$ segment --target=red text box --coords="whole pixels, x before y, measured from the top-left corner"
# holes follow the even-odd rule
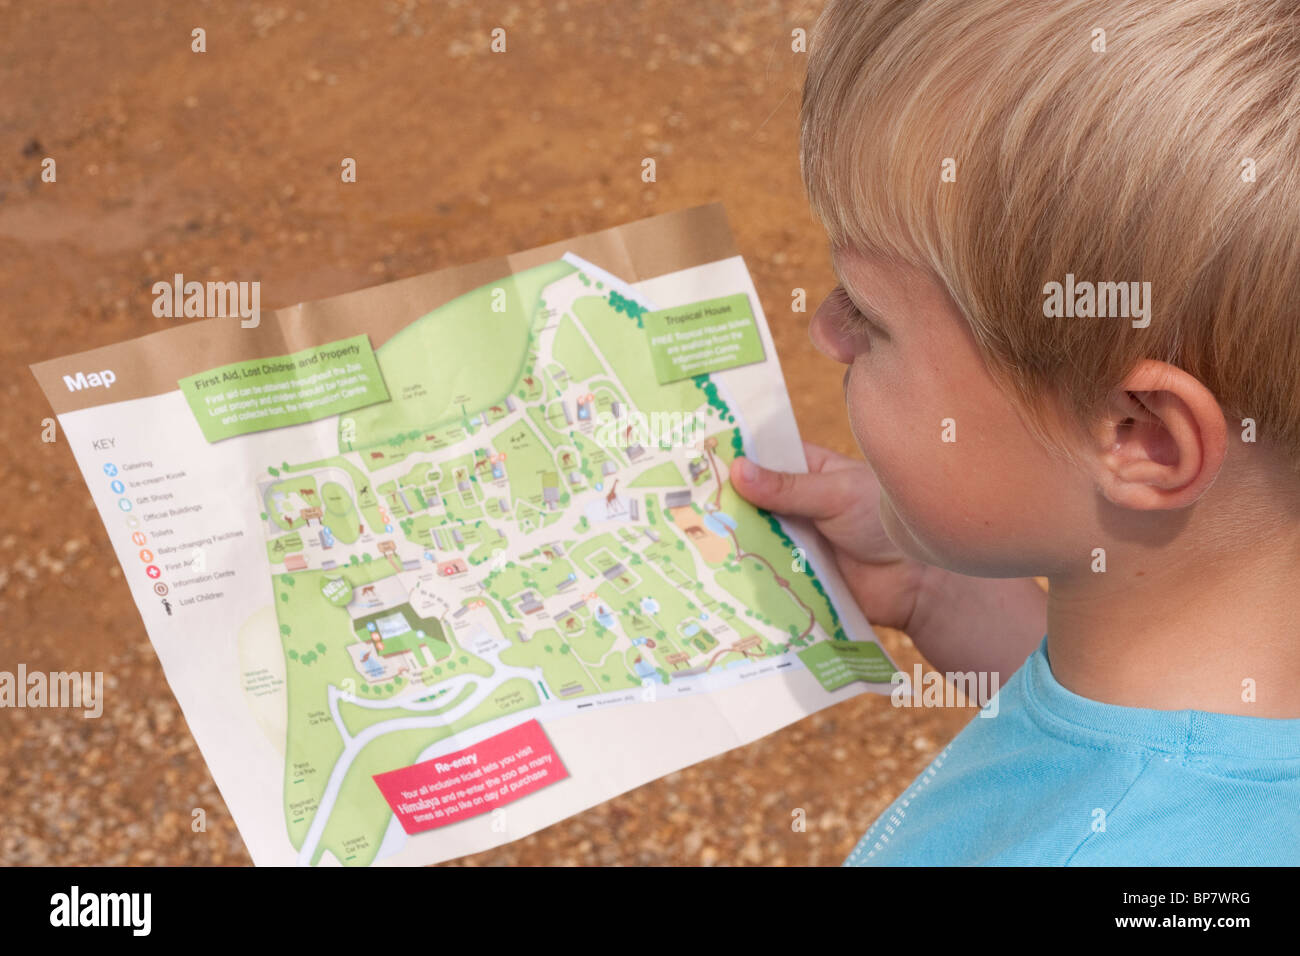
[[[466,748],[407,767],[372,776],[406,833],[414,834],[464,820],[499,807],[568,777],[567,772],[538,721],[534,719]]]

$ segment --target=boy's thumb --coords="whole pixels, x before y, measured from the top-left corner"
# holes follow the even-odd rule
[[[731,481],[739,494],[753,504],[766,510],[815,518],[828,517],[841,509],[843,505],[830,482],[830,476],[822,474],[782,472],[765,468],[742,456],[734,460],[730,472]]]

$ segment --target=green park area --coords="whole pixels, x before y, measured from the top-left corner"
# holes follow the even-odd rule
[[[328,688],[358,685],[358,675],[345,647],[355,640],[348,611],[328,601],[321,591],[327,573],[319,571],[275,575],[273,580],[280,634],[286,658],[286,703],[287,723],[285,765],[286,821],[290,840],[296,848],[301,846],[331,770],[342,751],[343,741],[332,726],[328,709]]]
[[[325,526],[329,528],[337,542],[349,545],[360,537],[360,519],[353,501],[341,484],[327,481],[322,487],[320,494]]]
[[[565,418],[563,404],[559,399],[546,403],[531,405],[527,408],[526,414],[551,449],[557,449],[570,441],[567,433],[572,429]]]
[[[370,528],[380,528],[383,524],[378,509],[379,500],[370,482],[370,477],[345,457],[341,455],[296,465],[283,464],[280,470],[285,474],[298,474],[329,469],[338,469],[347,474],[357,495],[356,505],[360,508],[361,516]],[[282,483],[291,486],[294,479],[289,479]]]
[[[374,352],[391,400],[358,409],[343,417],[350,420],[349,432],[340,431],[340,450],[364,449],[387,444],[394,448],[421,443],[425,434],[451,422],[461,423],[505,399],[524,373],[542,288],[575,270],[559,259],[509,276],[465,293],[409,324]]]
[[[331,572],[313,571],[276,575],[273,580],[281,639],[286,655],[287,716],[285,798],[288,833],[293,846],[301,846],[332,769],[344,746],[328,712],[328,688],[354,688],[358,695],[379,701],[410,689],[412,681],[399,675],[383,686],[367,684],[355,668],[346,646],[359,639],[367,624],[399,614],[408,629],[385,639],[385,651],[409,650],[429,656],[431,663],[418,675],[433,697],[438,683],[462,673],[490,677],[493,668],[486,661],[457,647],[437,620],[421,618],[406,604],[353,621],[344,607],[352,589],[366,582],[368,563]],[[372,783],[369,790],[357,781],[369,781],[370,775],[407,764],[425,748],[458,728],[464,729],[495,716],[536,705],[538,696],[530,681],[506,681],[479,707],[452,725],[437,727],[436,717],[469,696],[470,685],[456,691],[434,710],[376,709],[340,702],[340,712],[350,733],[357,733],[376,723],[400,717],[432,717],[430,728],[387,733],[365,748],[350,769],[322,843],[348,865],[368,863],[374,856],[390,811]],[[337,589],[339,578],[349,587]],[[334,602],[325,595],[336,593]]]
[[[702,404],[703,396],[690,379],[662,386],[658,383],[652,363],[646,359],[647,350],[645,332],[633,318],[617,310],[603,297],[591,296],[578,299],[573,303],[573,311],[582,322],[594,342],[613,367],[616,378],[622,385],[633,408],[663,412],[692,411]]]
[[[296,532],[290,534],[283,535],[270,539],[267,543],[268,557],[271,564],[283,564],[286,555],[302,552],[303,546],[302,536]]]
[[[599,359],[592,351],[586,339],[571,318],[565,317],[556,332],[552,349],[557,360],[562,364],[570,379],[577,381],[584,381],[606,372]]]
[[[349,767],[312,863],[317,864],[324,852],[329,851],[346,866],[366,866],[375,858],[392,811],[373,780],[373,776],[416,763],[424,751],[439,741],[491,720],[538,706],[540,700],[536,686],[524,678],[511,678],[493,690],[485,700],[463,717],[445,725],[438,725],[436,715],[430,716],[430,727],[396,730],[379,736],[364,747]]]
[[[498,436],[494,445],[497,452],[506,454],[505,467],[515,505],[522,501],[541,509],[544,505],[544,492],[547,487],[555,489],[557,497],[564,491],[560,486],[557,467],[553,459],[530,424],[525,420],[521,420]]]
[[[561,698],[568,698],[596,692],[598,688],[596,680],[583,662],[574,654],[572,646],[553,627],[535,631],[528,641],[515,643],[500,653],[501,662],[509,665],[529,668],[540,667],[543,672],[543,679],[552,693]]]
[[[349,734],[355,736],[369,727],[392,719],[435,716],[453,709],[473,693],[477,685],[471,682],[462,685],[459,691],[453,693],[448,689],[432,689],[424,698],[438,701],[441,705],[433,709],[415,710],[399,707],[387,707],[381,708],[365,707],[341,699],[338,704],[339,713]]]
[[[680,488],[686,485],[686,480],[677,465],[671,461],[667,461],[646,470],[630,483],[629,487],[663,487]]]

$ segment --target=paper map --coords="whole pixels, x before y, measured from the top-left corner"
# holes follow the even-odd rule
[[[775,468],[803,469],[797,433],[761,305],[718,208],[704,206],[526,254],[277,312],[265,332],[217,318],[35,367],[80,464],[182,709],[257,864],[348,865],[437,862],[513,840],[673,770],[749,741],[862,690],[889,691],[894,670],[810,531],[748,506],[726,480],[731,460],[743,453]],[[166,345],[168,370],[149,359]]]

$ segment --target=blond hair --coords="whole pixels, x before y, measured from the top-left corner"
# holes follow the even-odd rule
[[[1195,376],[1213,392],[1228,415],[1255,419],[1260,439],[1275,442],[1300,467],[1300,10],[1295,0],[1052,0],[830,0],[815,29],[801,111],[801,166],[811,203],[834,244],[858,248],[925,268],[939,279],[966,315],[990,371],[1049,445],[1059,441],[1055,410],[1083,425],[1099,414],[1107,395],[1142,358],[1164,360]],[[1069,274],[1094,282],[1150,281],[1154,309],[1146,329],[1118,318],[1052,318],[1044,315],[1044,288]],[[945,159],[952,159],[956,182],[940,180]]]

